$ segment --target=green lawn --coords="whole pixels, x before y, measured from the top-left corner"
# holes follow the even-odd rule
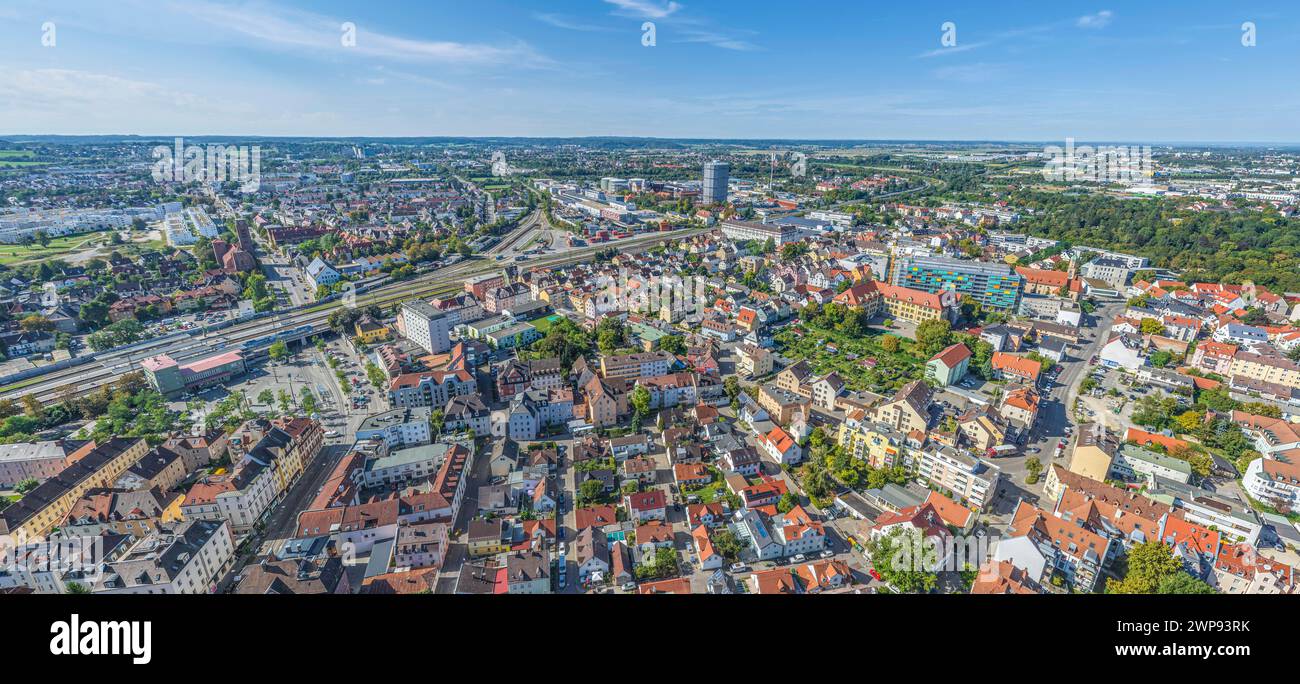
[[[10,264],[36,260],[52,259],[65,255],[80,248],[88,247],[92,236],[80,235],[51,238],[48,245],[43,247],[38,243],[27,245],[8,244],[0,245],[0,264]]]
[[[30,150],[0,150],[0,168],[13,168],[43,165],[47,162],[33,161],[34,152]]]
[[[810,327],[806,323],[783,330],[774,338],[785,356],[796,360],[806,359],[818,375],[836,371],[851,389],[885,393],[924,376],[925,358],[915,355],[916,342],[900,337],[899,351],[892,353],[886,352],[879,343],[889,333],[852,337],[836,331]]]
[[[545,335],[552,326],[563,318],[559,313],[530,322],[537,329],[540,334]]]

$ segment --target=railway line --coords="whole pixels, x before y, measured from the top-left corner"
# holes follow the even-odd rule
[[[30,393],[43,405],[92,392],[126,373],[139,369],[139,361],[163,353],[182,359],[238,347],[245,342],[307,325],[325,328],[329,315],[345,303],[335,300],[216,330],[203,329],[143,342],[124,349],[108,350],[85,364],[44,374],[0,388],[0,398],[17,399]],[[503,265],[489,259],[466,259],[406,281],[385,284],[357,296],[353,307],[388,306],[411,299],[439,296],[460,290],[468,278],[501,269]],[[612,247],[621,251],[631,251],[662,240],[696,234],[707,229],[691,228],[630,238],[620,241],[570,250],[558,255],[538,257],[525,262],[524,267],[553,267],[581,262],[598,252]],[[507,252],[537,230],[539,224],[549,226],[540,212],[534,212],[504,239],[483,253],[483,257],[494,257]]]

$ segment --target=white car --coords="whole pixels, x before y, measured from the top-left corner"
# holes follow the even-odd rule
[[[791,560],[795,563],[801,563],[807,560],[804,554],[796,554]]]
[[[819,555],[820,558],[829,558],[835,555],[834,551],[828,549],[822,551]]]
[[[731,572],[744,572],[749,570],[748,566],[743,563],[733,563],[730,567]]]

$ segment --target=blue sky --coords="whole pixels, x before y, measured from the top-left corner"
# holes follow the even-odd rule
[[[1300,142],[1300,9],[1286,4],[1189,0],[1181,2],[812,2],[601,0],[316,1],[126,0],[73,2],[8,0],[0,8],[0,133],[372,136],[465,135],[782,138],[1181,141]],[[1256,25],[1256,46],[1242,47],[1242,23]],[[356,46],[342,46],[343,23],[356,25]],[[956,25],[956,46],[941,45],[945,21]],[[655,46],[642,46],[645,21],[655,22]],[[55,46],[42,46],[44,23],[53,22]]]

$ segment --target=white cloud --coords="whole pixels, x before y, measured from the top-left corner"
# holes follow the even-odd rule
[[[725,49],[737,51],[755,51],[761,49],[752,43],[708,30],[687,30],[683,32],[683,38],[676,42],[697,43],[702,43]]]
[[[175,10],[188,14],[211,25],[267,44],[289,49],[304,49],[322,53],[349,50],[367,56],[390,59],[477,65],[509,64],[527,66],[546,66],[551,62],[525,43],[507,45],[411,39],[370,30],[362,23],[356,25],[356,45],[345,49],[341,42],[343,20],[307,12],[275,8],[258,3],[239,5],[221,5],[205,2],[184,2],[171,5]]]
[[[682,8],[680,4],[671,0],[665,4],[661,4],[647,0],[603,0],[607,3],[618,7],[617,13],[651,19],[663,19],[675,13]]]
[[[960,43],[957,45],[949,47],[943,47],[927,51],[920,55],[921,58],[930,58],[959,53],[980,48],[989,45],[991,42],[972,42],[970,43]]]
[[[543,23],[559,28],[569,30],[585,32],[602,32],[611,30],[605,27],[590,24],[586,24],[574,21],[562,15],[545,13],[533,13],[533,18]]]
[[[1100,29],[1110,24],[1113,18],[1113,13],[1109,10],[1102,10],[1095,14],[1080,16],[1076,22],[1076,26],[1087,29]]]

